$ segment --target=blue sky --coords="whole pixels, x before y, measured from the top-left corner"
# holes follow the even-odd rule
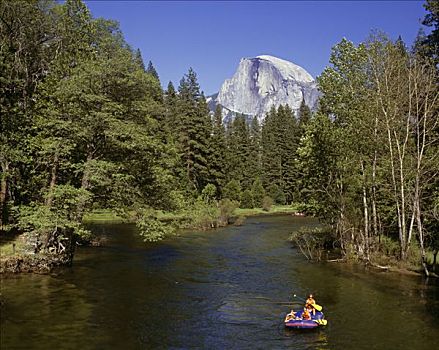
[[[139,48],[146,63],[151,60],[158,72],[163,85],[166,86],[170,80],[177,86],[182,76],[192,67],[197,73],[202,90],[208,95],[218,91],[223,81],[233,75],[241,58],[267,54],[290,60],[306,69],[312,76],[317,77],[328,64],[331,47],[344,37],[356,43],[365,40],[372,30],[381,30],[395,40],[399,34],[410,47],[421,26],[420,22],[426,13],[423,7],[423,1],[210,1],[116,1],[85,1],[94,17],[102,17],[118,21],[128,43],[134,48]]]

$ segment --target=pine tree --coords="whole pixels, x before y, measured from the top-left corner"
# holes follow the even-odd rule
[[[232,121],[227,131],[227,144],[228,148],[227,165],[227,173],[229,181],[232,180],[236,180],[241,183],[244,189],[246,189],[250,187],[252,180],[250,177],[248,165],[249,161],[250,141],[249,128],[244,115],[238,115]]]
[[[439,2],[435,0],[426,0],[424,7],[429,13],[425,17],[422,23],[425,26],[433,28],[430,34],[424,37],[420,46],[422,47],[422,54],[426,57],[430,57],[436,66],[439,62]]]
[[[140,49],[137,49],[135,52],[134,56],[134,60],[143,71],[145,71],[145,67],[143,59],[141,53]]]
[[[240,183],[236,180],[230,180],[226,185],[223,190],[223,198],[226,198],[235,201],[240,202],[241,198],[242,190]]]
[[[241,197],[240,207],[243,208],[254,208],[254,202],[253,198],[252,193],[248,188],[247,190],[243,191]]]
[[[256,178],[253,183],[252,186],[252,195],[255,207],[262,207],[262,202],[265,195],[265,191],[261,181],[260,178]]]
[[[187,185],[187,190],[193,190],[200,192],[208,182],[208,167],[207,163],[208,151],[208,145],[211,127],[208,107],[205,99],[200,90],[196,74],[191,67],[188,72],[180,82],[178,100],[178,112],[177,127],[179,135],[178,142],[181,154],[182,164],[181,178]]]
[[[294,196],[295,180],[296,175],[295,170],[294,160],[298,142],[297,135],[297,122],[291,109],[287,106],[280,106],[277,110],[273,107],[266,117],[262,130],[262,176],[265,189],[275,184],[283,192],[285,197],[288,202],[292,201]]]
[[[221,191],[225,184],[225,176],[226,154],[226,147],[225,130],[224,126],[222,122],[222,113],[221,106],[217,105],[213,116],[212,129],[209,145],[209,160],[208,164],[209,168],[209,181],[214,184],[219,191],[221,196]]]
[[[154,66],[153,65],[152,61],[149,61],[148,65],[146,69],[146,73],[149,74],[157,80],[160,81],[159,76]]]
[[[261,176],[261,128],[257,116],[252,119],[250,126],[249,154],[248,159],[248,169],[247,173],[251,181]]]
[[[306,104],[304,99],[303,98],[299,109],[298,116],[299,131],[300,133],[299,137],[303,134],[305,126],[309,123],[312,114],[310,109]]]
[[[170,138],[174,140],[177,138],[176,131],[178,127],[177,122],[177,104],[178,99],[173,83],[170,81],[165,92],[164,99],[165,110],[164,117],[164,122],[162,127],[166,132]]]
[[[282,137],[284,141],[281,148],[282,166],[282,181],[283,187],[280,187],[280,191],[284,195],[279,195],[272,198],[279,203],[285,204],[285,202],[290,203],[294,201],[298,196],[297,175],[295,160],[300,137],[299,139],[299,127],[293,112],[289,106],[285,106],[284,111],[284,116],[281,123],[284,125],[283,133]]]

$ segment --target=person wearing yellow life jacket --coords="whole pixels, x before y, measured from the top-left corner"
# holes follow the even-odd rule
[[[306,301],[306,305],[309,305],[307,304],[311,305],[316,303],[315,299],[314,299],[312,294],[309,294],[309,296]]]

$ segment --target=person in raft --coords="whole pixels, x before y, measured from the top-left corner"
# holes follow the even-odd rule
[[[311,319],[311,315],[308,309],[308,308],[305,307],[303,312],[302,315],[302,319],[305,320],[309,320]]]
[[[292,309],[290,313],[286,315],[285,322],[289,321],[293,319],[293,320],[297,319],[297,317],[295,311]]]
[[[314,304],[316,304],[316,303],[315,299],[314,299],[312,294],[309,294],[309,296],[306,301],[305,305],[305,309],[306,309],[311,313],[312,311],[313,315],[315,315],[315,311]]]

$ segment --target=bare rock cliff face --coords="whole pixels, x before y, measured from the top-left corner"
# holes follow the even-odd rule
[[[296,112],[299,108],[303,98],[305,102],[312,110],[316,107],[319,94],[317,89],[317,85],[312,76],[301,67],[291,62],[271,56],[264,55],[253,58],[245,58],[241,59],[237,71],[231,79],[227,79],[223,84],[218,94],[211,96],[208,101],[212,111],[218,103],[223,107],[223,113],[225,118],[229,118],[238,113],[250,116],[257,116],[260,120],[264,119],[266,113],[270,110],[272,106],[276,107],[287,104]]]

